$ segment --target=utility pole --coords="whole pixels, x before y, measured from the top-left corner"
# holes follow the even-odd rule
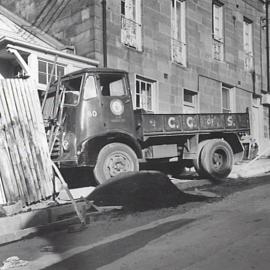
[[[266,56],[267,60],[266,62],[267,68],[266,66],[267,78],[267,90],[268,94],[270,91],[270,87],[269,70],[269,0],[267,0],[265,1],[266,15]]]

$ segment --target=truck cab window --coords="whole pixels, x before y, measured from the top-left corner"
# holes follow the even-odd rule
[[[126,94],[126,88],[125,79],[124,75],[112,74],[100,74],[99,78],[101,93],[104,96],[121,96]]]
[[[96,97],[97,96],[95,80],[94,76],[87,76],[86,80],[85,81],[84,89],[84,93],[83,97],[85,100]]]
[[[77,77],[73,78],[66,80],[65,79],[62,83],[65,89],[65,97],[64,104],[67,105],[77,105],[79,101],[80,92],[82,80],[82,76]]]

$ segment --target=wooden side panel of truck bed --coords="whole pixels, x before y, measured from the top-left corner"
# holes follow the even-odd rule
[[[231,113],[193,114],[154,114],[136,113],[137,124],[140,131],[140,135],[148,137],[149,136],[159,136],[188,134],[192,133],[225,132],[234,132],[249,131],[250,128],[249,123],[249,113],[237,113],[229,114]]]

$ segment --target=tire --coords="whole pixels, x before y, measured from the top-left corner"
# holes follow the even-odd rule
[[[94,169],[94,175],[97,182],[101,184],[105,182],[111,178],[119,174],[124,172],[137,171],[139,170],[139,165],[137,157],[134,151],[128,146],[124,144],[120,143],[111,143],[104,146],[99,152],[96,165]]]
[[[201,151],[201,156],[200,160],[202,168],[209,176],[211,178],[215,180],[221,180],[227,177],[230,173],[232,169],[233,163],[233,152],[230,146],[226,141],[219,139],[215,139],[213,140],[209,140],[204,146]]]
[[[209,176],[208,175],[203,168],[201,164],[201,154],[202,150],[205,145],[205,144],[209,142],[209,140],[205,140],[205,141],[200,142],[198,146],[197,155],[196,159],[193,159],[193,165],[197,173],[201,178],[205,178]]]

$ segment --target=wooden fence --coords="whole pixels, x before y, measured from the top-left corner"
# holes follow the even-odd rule
[[[0,204],[11,204],[20,200],[26,205],[40,201],[52,195],[53,191],[53,171],[48,148],[43,122],[40,104],[36,87],[30,79],[5,79],[0,81]]]

